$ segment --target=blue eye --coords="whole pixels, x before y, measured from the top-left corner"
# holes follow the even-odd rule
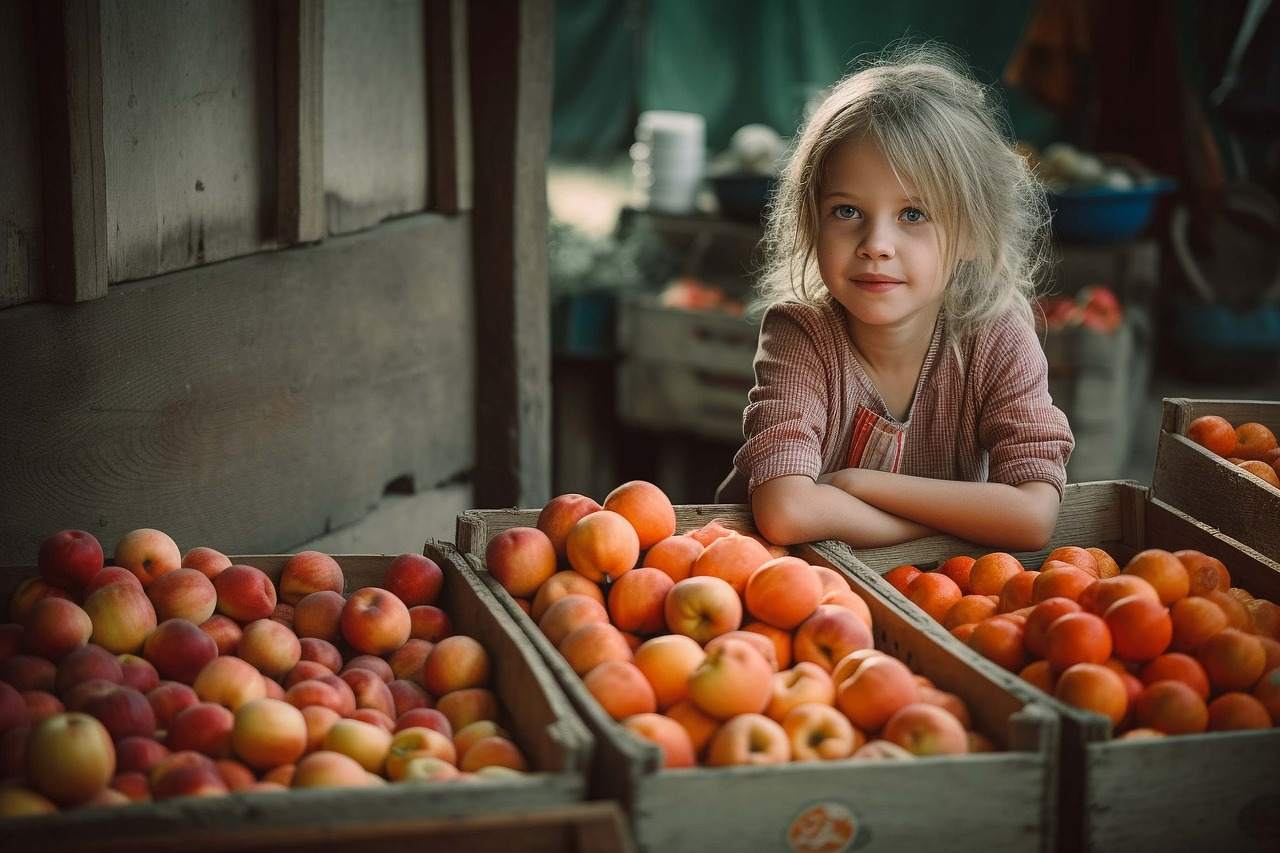
[[[848,205],[838,205],[833,208],[833,214],[837,219],[848,220],[853,219],[856,215],[858,211],[855,207]]]
[[[916,208],[905,208],[901,215],[903,219],[909,223],[923,223],[927,218],[923,211]]]

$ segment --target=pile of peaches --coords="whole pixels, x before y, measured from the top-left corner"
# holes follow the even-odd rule
[[[182,555],[172,539],[158,530],[142,529],[123,536],[108,567],[98,540],[83,531],[63,531],[47,539],[39,549],[39,573],[20,584],[10,603],[11,623],[0,626],[0,816],[45,813],[59,808],[291,788],[375,785],[389,781],[497,778],[526,769],[525,758],[499,724],[499,702],[487,686],[491,666],[485,649],[473,638],[453,633],[449,616],[435,605],[445,576],[428,557],[408,553],[389,561],[382,587],[365,587],[345,597],[343,570],[332,557],[312,550],[296,554],[284,565],[278,588],[264,572],[201,546]]]
[[[614,489],[601,504],[581,494],[559,495],[542,508],[535,527],[514,527],[491,536],[485,551],[486,568],[528,614],[606,712],[630,732],[659,746],[668,769],[704,763],[713,766],[952,754],[993,749],[990,740],[971,730],[968,709],[956,695],[939,690],[896,658],[874,649],[871,612],[840,574],[791,556],[752,533],[734,532],[717,521],[677,535],[675,512],[665,493],[651,483],[633,480]]]
[[[1230,463],[1276,488],[1280,488],[1280,449],[1273,431],[1264,424],[1253,422],[1244,423],[1235,428],[1224,418],[1213,415],[1197,417],[1189,425],[1187,435],[1191,440],[1224,458]]]
[[[1280,606],[1232,585],[1229,570],[1220,560],[1195,550],[1171,552],[1152,548],[1136,554],[1123,569],[1102,549],[1065,546],[1051,552],[1038,571],[1027,570],[1009,553],[951,557],[930,573],[906,564],[892,569],[884,577],[909,599],[979,653],[1068,704],[1104,715],[1122,737],[1134,738],[1213,731],[1267,728],[1280,724]]]

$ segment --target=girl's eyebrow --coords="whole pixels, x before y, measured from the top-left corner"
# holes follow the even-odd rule
[[[824,200],[839,198],[843,198],[851,200],[857,200],[858,196],[856,194],[839,190],[833,190],[823,193],[822,198]],[[913,200],[905,195],[897,199],[897,202],[903,204],[916,204]]]

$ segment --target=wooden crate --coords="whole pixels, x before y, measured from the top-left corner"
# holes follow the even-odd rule
[[[684,851],[788,849],[788,830],[824,809],[828,816],[849,814],[855,833],[850,846],[865,851],[917,850],[975,851],[1055,849],[1057,718],[1030,698],[1037,694],[1012,680],[1000,684],[986,674],[992,666],[935,641],[924,628],[921,615],[907,610],[877,587],[846,573],[855,592],[866,601],[874,617],[876,645],[965,700],[974,718],[974,726],[1008,751],[968,756],[897,761],[799,763],[768,767],[663,769],[659,749],[631,735],[608,716],[528,616],[483,568],[482,553],[490,537],[510,527],[534,525],[537,510],[470,511],[459,516],[457,538],[469,564],[528,634],[598,739],[590,781],[592,796],[618,799],[627,809],[641,850]],[[685,531],[718,517],[730,528],[745,529],[751,523],[747,507],[739,505],[677,506],[677,529]],[[821,554],[802,548],[798,554],[814,563],[828,564]]]
[[[1280,790],[1280,729],[1205,734],[1132,741],[1111,740],[1106,719],[1062,704],[1037,690],[1037,696],[1063,716],[1059,823],[1062,849],[1164,853],[1171,850],[1273,851],[1280,848],[1280,823],[1276,821]],[[1067,544],[1106,549],[1122,566],[1137,552],[1149,547],[1199,550],[1221,559],[1229,567],[1234,584],[1273,601],[1280,601],[1280,565],[1147,494],[1146,488],[1132,482],[1116,481],[1067,486],[1053,541],[1039,552],[1014,554],[1027,566],[1038,566],[1051,549]],[[841,543],[820,543],[816,550],[881,593],[923,615],[879,575],[905,562],[927,570],[955,554],[979,555],[994,550],[948,536],[936,536],[894,547],[853,551]],[[923,630],[961,656],[979,657],[934,620],[924,617]],[[993,677],[999,684],[1022,680],[993,664]]]
[[[539,809],[583,800],[593,740],[531,643],[469,570],[453,545],[430,541],[423,552],[438,563],[446,575],[439,604],[450,616],[456,632],[473,636],[488,650],[492,666],[492,687],[510,716],[507,723],[534,771],[519,779],[483,784],[390,784],[384,787],[301,790],[282,793],[238,793],[216,798],[183,798],[104,809],[76,810],[0,823],[0,846],[7,850],[88,848],[115,837],[183,846],[182,839],[229,831],[242,836],[301,827],[339,832],[345,827],[415,819],[426,820]],[[335,555],[345,574],[348,591],[380,584],[392,556]],[[288,555],[232,555],[234,563],[256,566],[277,581]],[[37,571],[32,567],[0,569],[0,601],[7,601],[17,583]]]
[[[1193,419],[1204,415],[1219,415],[1236,426],[1249,421],[1262,423],[1280,435],[1280,402],[1172,399],[1163,400],[1163,413],[1152,484],[1153,496],[1259,551],[1270,559],[1280,560],[1280,491],[1247,473],[1186,437],[1187,428]]]
[[[619,362],[617,403],[619,419],[630,425],[664,431],[682,431],[710,438],[738,442],[742,441],[742,416],[754,379],[753,364],[759,327],[745,319],[714,311],[693,311],[662,306],[652,297],[630,297],[619,300],[617,308]]]

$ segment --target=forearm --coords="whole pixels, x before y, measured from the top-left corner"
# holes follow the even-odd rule
[[[1016,550],[1035,550],[1045,546],[1056,524],[1058,501],[1057,490],[1048,483],[1033,482],[1017,485],[950,481],[918,477],[873,470],[849,469],[826,478],[838,487],[875,508],[975,543]]]
[[[866,548],[888,546],[929,535],[934,532],[922,525],[877,508],[833,486],[815,483],[806,477],[786,477],[760,485],[752,496],[752,507],[758,529],[772,542],[787,545],[835,538],[856,547]]]

